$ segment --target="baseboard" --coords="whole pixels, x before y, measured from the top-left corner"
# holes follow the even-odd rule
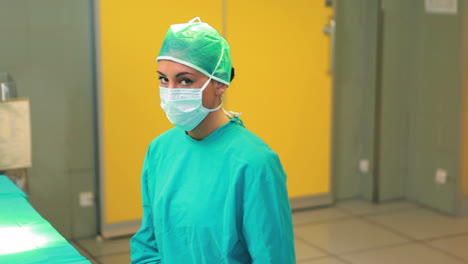
[[[333,199],[331,194],[329,193],[324,193],[326,194],[321,194],[305,196],[291,198],[290,201],[291,208],[292,210],[296,210],[314,207],[329,205],[333,203]]]
[[[141,223],[141,220],[131,220],[133,221],[128,221],[113,223],[108,223],[101,226],[101,236],[104,238],[110,238],[124,236],[132,235],[137,232],[140,227]]]

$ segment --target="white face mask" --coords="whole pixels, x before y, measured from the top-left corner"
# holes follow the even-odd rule
[[[203,92],[211,80],[211,77],[203,86],[202,88],[170,88],[160,87],[160,92],[161,106],[171,123],[187,131],[191,131],[201,123],[209,113],[220,109],[222,105],[221,103],[216,109],[208,109],[203,106],[202,99]]]

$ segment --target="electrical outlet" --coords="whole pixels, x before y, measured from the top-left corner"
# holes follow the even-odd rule
[[[359,159],[359,169],[361,173],[368,173],[369,171],[370,164],[369,160],[365,159],[361,159],[360,161]]]
[[[445,184],[447,181],[447,171],[443,169],[438,168],[436,171],[435,175],[435,179],[434,179],[436,183],[441,184]]]
[[[79,202],[81,207],[86,207],[93,206],[94,204],[94,194],[91,192],[82,192],[80,193],[79,194]]]

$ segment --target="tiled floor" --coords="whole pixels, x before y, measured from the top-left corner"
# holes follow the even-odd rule
[[[353,200],[339,203],[332,207],[295,212],[293,214],[296,254],[298,264],[416,264],[459,264],[468,263],[468,217],[460,218],[446,216],[405,201],[394,202],[376,205],[362,200]],[[93,263],[106,264],[112,264],[129,263],[129,237],[100,241],[94,239],[82,239],[73,242],[83,255],[89,258]]]

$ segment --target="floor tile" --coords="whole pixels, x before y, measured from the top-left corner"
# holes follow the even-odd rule
[[[394,247],[384,248],[376,250],[367,251],[365,252],[340,256],[344,259],[354,264],[396,264],[394,263],[403,264],[417,264],[421,263],[428,264],[463,264],[464,262],[448,255],[420,244],[413,243]]]
[[[75,241],[79,246],[83,248],[93,256],[104,256],[113,254],[126,253],[130,252],[130,248],[129,243],[130,237],[123,238],[113,239],[108,239],[100,240],[92,238],[84,239],[80,239]]]
[[[382,203],[378,203],[380,204],[370,202],[364,200],[357,199],[353,200],[349,200],[337,203],[335,207],[351,214],[356,215],[379,214],[379,213],[410,209],[415,208],[419,208],[415,204],[405,201],[397,201]]]
[[[297,264],[347,264],[347,263],[340,260],[336,258],[330,257],[325,257],[327,258],[313,259],[315,260],[298,261]]]
[[[99,257],[99,259],[100,263],[105,264],[129,264],[130,262],[130,257],[129,253],[125,253],[127,254],[116,254],[105,256]]]
[[[309,245],[302,241],[298,239],[295,240],[295,244],[296,260],[299,261],[314,258],[323,257],[327,255],[326,253],[310,245]]]
[[[394,212],[371,216],[366,216],[366,218],[396,231],[407,236],[417,240],[441,237],[461,233],[468,233],[468,217],[460,218],[443,215],[423,208],[418,208],[413,210]]]
[[[317,224],[295,227],[295,235],[299,238],[313,244],[319,248],[334,254],[338,254],[360,250],[361,250],[407,242],[408,240],[372,224],[360,219],[347,219]]]
[[[468,264],[468,234],[464,234],[466,235],[463,235],[447,238],[432,241],[432,242],[429,243],[434,247],[438,248],[444,251],[457,256],[461,258],[466,260]]]
[[[319,222],[324,221],[348,217],[351,215],[347,213],[335,208],[321,208],[319,209],[313,209],[302,211],[297,211],[293,212],[292,216],[294,225],[301,225],[315,222]]]

